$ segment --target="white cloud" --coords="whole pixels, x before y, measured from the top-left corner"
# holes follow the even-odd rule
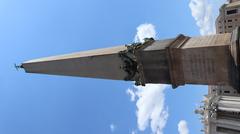
[[[111,132],[115,132],[116,128],[116,125],[112,124],[110,124],[110,128]]]
[[[179,134],[189,134],[189,130],[187,124],[188,123],[184,120],[181,120],[178,124],[178,130]]]
[[[135,101],[136,96],[133,90],[129,89],[125,92],[131,97],[131,101]]]
[[[190,0],[189,6],[191,10],[192,15],[194,18],[196,22],[196,23],[200,30],[200,34],[203,35],[207,35],[216,33],[215,32],[215,20],[218,14],[219,7],[225,2],[227,1],[225,0],[217,0],[219,1],[213,0]]]
[[[131,134],[137,134],[137,132],[136,131],[132,131]]]
[[[189,4],[190,10],[191,8],[192,15],[196,21],[197,26],[201,29],[200,30],[201,35],[207,35],[215,33],[214,24],[215,21],[212,13],[213,11],[212,5],[207,1],[209,0],[191,0]]]
[[[153,24],[145,23],[146,24],[141,24],[141,25],[137,27],[137,35],[136,33],[134,41],[137,42],[144,42],[144,38],[152,38],[150,37],[156,38],[156,34],[155,27]]]
[[[164,90],[166,87],[166,85],[154,84],[147,84],[145,87],[141,86],[136,87],[135,85],[134,87],[136,91],[132,90],[132,92],[134,92],[137,98],[136,103],[137,109],[136,113],[137,115],[137,119],[138,127],[140,131],[144,131],[150,124],[151,128],[151,129],[154,134],[162,134],[167,121],[168,115],[168,111],[165,105],[165,99]]]

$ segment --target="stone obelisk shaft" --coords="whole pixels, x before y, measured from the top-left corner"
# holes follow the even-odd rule
[[[35,73],[50,74],[57,75],[78,76],[85,77],[100,78],[109,79],[122,80],[126,74],[123,70],[120,69],[121,64],[122,66],[122,61],[118,54],[118,52],[126,49],[125,46],[121,46],[117,47],[87,51],[65,55],[55,56],[43,58],[27,61],[22,64],[26,72],[31,73]]]
[[[180,85],[189,84],[223,85],[229,85],[234,87],[238,87],[238,69],[234,59],[237,59],[236,55],[237,44],[232,45],[234,35],[238,35],[238,33],[229,34],[222,34],[209,36],[197,37],[192,38],[182,35],[172,39],[160,40],[147,39],[144,43],[136,43],[129,45],[125,45],[117,47],[101,49],[70,54],[37,59],[24,62],[22,65],[26,72],[31,73],[37,73],[59,75],[75,76],[107,79],[136,81],[136,85],[144,85],[147,83],[153,83],[172,84],[174,88]]]

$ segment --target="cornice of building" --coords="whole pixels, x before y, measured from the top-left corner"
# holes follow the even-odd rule
[[[228,4],[224,4],[225,6],[223,7],[229,8],[240,7],[240,1],[236,1]]]
[[[232,3],[240,1],[240,0],[228,0],[229,3]]]

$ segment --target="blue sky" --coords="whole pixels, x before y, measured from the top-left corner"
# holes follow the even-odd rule
[[[133,42],[139,25],[147,23],[154,25],[157,39],[162,39],[174,37],[180,33],[191,36],[195,36],[200,35],[199,29],[205,29],[201,34],[207,34],[212,32],[212,27],[206,28],[206,26],[211,26],[211,22],[196,25],[196,21],[201,23],[202,16],[208,16],[213,14],[217,14],[217,9],[220,4],[213,4],[213,0],[208,1],[204,0],[203,7],[210,6],[212,13],[204,8],[194,8],[190,9],[189,4],[190,0],[164,0],[123,0],[119,1],[107,0],[40,0],[0,0],[0,59],[1,63],[0,72],[0,133],[3,134],[70,134],[109,134],[113,133],[118,134],[149,134],[154,132],[147,123],[144,130],[139,129],[138,117],[137,115],[139,108],[136,104],[141,97],[137,96],[136,101],[131,101],[131,96],[127,95],[127,89],[134,89],[132,82],[92,79],[72,77],[53,76],[34,74],[27,74],[22,71],[16,71],[13,65],[28,60],[41,57],[112,46],[129,43]],[[168,113],[168,117],[163,129],[164,134],[178,134],[178,122],[183,119],[187,122],[190,133],[196,134],[200,133],[201,125],[197,115],[194,114],[194,110],[202,99],[202,95],[207,93],[207,86],[196,86],[188,85],[174,90],[169,87],[159,93],[164,96],[164,108]],[[190,13],[196,9],[194,16]],[[196,4],[197,0],[191,0]]]

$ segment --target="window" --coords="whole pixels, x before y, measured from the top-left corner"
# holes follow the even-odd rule
[[[230,93],[230,91],[224,91],[224,93]]]
[[[232,26],[228,26],[228,28],[232,28]]]
[[[238,21],[238,19],[235,19],[235,21]]]
[[[227,11],[227,15],[233,14],[237,13],[237,9],[233,9],[235,10],[231,10]]]
[[[240,131],[235,129],[222,127],[217,126],[216,130],[217,128],[217,132],[225,133],[232,134],[239,134],[240,132]]]
[[[232,22],[232,20],[228,20],[228,22]]]

